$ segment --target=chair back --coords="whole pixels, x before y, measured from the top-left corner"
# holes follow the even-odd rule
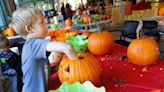
[[[137,38],[136,37],[136,33],[139,22],[140,21],[125,21],[123,25],[123,27],[122,32],[123,36],[133,39]]]
[[[158,30],[157,32],[158,25],[157,21],[153,20],[145,20],[147,21],[143,21],[143,25],[142,29],[145,35],[152,36],[156,37],[158,34]]]

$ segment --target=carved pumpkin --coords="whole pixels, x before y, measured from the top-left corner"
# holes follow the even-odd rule
[[[72,84],[73,83],[77,81],[81,83],[82,83],[88,80],[92,82],[92,83],[96,83],[99,79],[100,75],[100,65],[96,58],[92,55],[88,53],[86,54],[77,54],[79,57],[79,59],[73,60],[68,59],[68,57],[64,57],[59,66],[58,72],[60,81],[63,83],[63,82],[67,82]]]
[[[11,27],[7,28],[7,35],[10,36],[15,36],[16,35],[15,31],[11,28],[9,28]]]
[[[66,21],[66,26],[72,26],[72,21],[69,17]]]
[[[164,6],[159,9],[159,14],[160,16],[164,16]]]
[[[113,40],[113,36],[107,31],[102,31],[104,32],[99,32],[93,33],[89,36],[88,41],[88,48],[90,52],[96,55],[103,55],[107,54],[111,51]]]
[[[148,66],[154,63],[155,63],[156,59],[157,60],[159,52],[157,44],[152,38],[140,38],[133,40],[130,44],[127,50],[127,55],[129,59],[133,64],[143,66]]]

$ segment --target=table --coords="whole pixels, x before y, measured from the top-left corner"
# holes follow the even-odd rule
[[[110,53],[110,54],[102,56],[96,56],[100,63],[102,68],[101,75],[100,79],[96,86],[105,86],[106,90],[106,92],[150,92],[151,90],[158,89],[162,90],[162,92],[164,92],[164,59],[158,59],[156,64],[153,65],[149,67],[142,67],[131,64],[127,58],[121,60],[120,58],[125,55],[126,55],[127,47],[115,43],[113,46],[113,52]],[[60,82],[58,78],[58,74],[57,73],[53,73],[51,77],[52,78],[50,84],[50,89],[55,89],[59,87],[60,86]]]
[[[78,24],[80,25],[74,24],[70,27],[73,29],[75,29],[80,31],[84,31],[85,29],[82,28],[88,27],[91,29],[87,31],[94,32],[100,30],[100,27],[108,27],[109,29],[110,25],[111,21],[112,23],[112,19],[107,19],[109,20],[103,20],[96,22],[94,22],[86,24],[82,23],[84,24]],[[60,22],[59,24],[59,28],[64,27],[66,27],[65,22]],[[51,26],[50,24],[49,26]],[[52,29],[53,29],[53,28],[52,27]]]

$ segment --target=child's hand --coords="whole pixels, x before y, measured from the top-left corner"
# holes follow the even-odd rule
[[[68,56],[67,57],[72,60],[77,59],[78,59],[78,57],[75,52],[74,48],[69,44],[68,46],[67,44],[67,51],[66,49],[64,53]]]
[[[52,52],[60,52],[65,53],[68,58],[72,60],[77,59],[78,59],[78,57],[75,52],[73,47],[69,44],[68,43],[60,42],[52,41],[54,42],[51,42],[47,45],[46,50]]]
[[[59,62],[62,56],[61,57],[61,53],[57,52],[51,52],[51,53],[48,58],[51,65],[52,64]]]

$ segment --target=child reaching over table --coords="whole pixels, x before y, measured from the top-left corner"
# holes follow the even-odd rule
[[[22,52],[22,63],[23,79],[23,83],[24,83],[22,92],[46,92],[48,91],[48,87],[49,71],[50,66],[49,62],[47,58],[46,51],[51,52],[62,52],[66,54],[69,58],[70,59],[76,59],[78,58],[75,53],[73,47],[69,44],[61,42],[50,41],[49,39],[45,39],[47,30],[47,27],[45,22],[45,18],[40,10],[34,8],[28,7],[22,7],[18,9],[13,13],[11,25],[14,30],[20,35],[26,39],[26,41],[23,47]]]

